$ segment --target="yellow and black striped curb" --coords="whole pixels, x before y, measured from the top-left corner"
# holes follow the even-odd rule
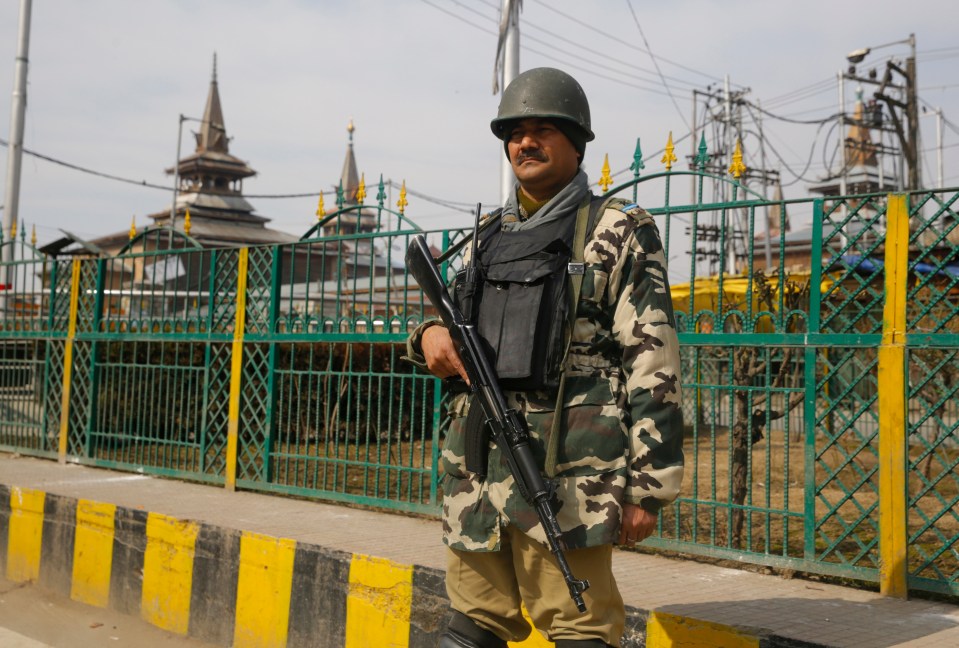
[[[165,630],[233,648],[369,648],[378,646],[425,648],[436,646],[450,614],[441,570],[397,563],[381,558],[332,550],[294,540],[234,530],[145,511],[0,484],[0,567],[10,582],[31,582],[77,601],[138,616]],[[742,629],[670,614],[630,609],[622,647],[756,648],[819,646],[775,637],[761,631]],[[527,641],[509,645],[527,648],[552,646],[535,633]]]

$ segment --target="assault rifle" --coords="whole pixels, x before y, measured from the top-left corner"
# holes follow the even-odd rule
[[[536,511],[551,550],[568,587],[570,595],[581,613],[587,609],[581,594],[589,587],[588,580],[574,578],[564,554],[562,535],[553,507],[552,494],[539,471],[530,446],[529,433],[525,419],[514,409],[508,407],[494,368],[488,357],[472,317],[467,318],[454,303],[439,272],[423,235],[415,235],[406,253],[406,264],[421,288],[438,312],[456,347],[469,378],[469,388],[473,398],[473,406],[481,406],[491,429],[494,441],[505,457],[518,488],[525,501]],[[474,284],[466,287],[467,292],[474,291],[479,280],[476,259],[481,205],[477,204],[470,263],[460,277]]]

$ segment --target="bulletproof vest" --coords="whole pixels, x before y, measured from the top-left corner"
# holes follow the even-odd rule
[[[482,237],[476,260],[479,275],[474,293],[458,278],[454,297],[463,313],[472,313],[479,334],[487,348],[503,388],[523,391],[556,389],[561,378],[569,306],[567,270],[576,218],[565,218],[532,229],[516,231],[504,231],[498,228]]]

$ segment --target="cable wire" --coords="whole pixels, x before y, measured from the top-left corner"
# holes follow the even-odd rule
[[[585,72],[593,76],[605,79],[624,86],[664,96],[669,96],[664,92],[656,88],[644,86],[608,75],[558,57],[557,56],[530,46],[526,42],[527,40],[542,44],[547,47],[565,53],[566,51],[549,42],[531,35],[527,36],[521,43],[521,47],[524,51],[541,56],[548,60],[560,63],[565,66]],[[422,2],[483,32],[495,36],[495,32],[488,30],[456,13],[437,5],[429,0],[421,0]],[[645,82],[646,79],[618,71],[616,73],[630,76],[637,81]],[[606,65],[605,61],[592,61],[596,65]],[[451,0],[455,4],[462,7],[457,0]],[[474,9],[469,10],[476,14]],[[495,21],[494,19],[487,17],[489,19]]]
[[[145,180],[135,180],[98,171],[67,162],[41,154],[26,148],[22,148],[23,153],[54,164],[95,176],[130,184],[168,191],[172,191],[172,186],[167,186],[150,183]],[[0,146],[9,147],[9,142],[0,138]]]
[[[619,44],[630,48],[645,54],[652,54],[640,47],[628,42],[623,41],[604,30],[597,28],[586,23],[582,19],[577,18],[551,6],[545,2],[539,1],[538,4],[545,9],[563,17],[577,25],[578,28],[584,28],[599,34],[608,39],[613,40]],[[658,57],[664,62],[684,70],[715,81],[723,81],[720,77],[700,71],[669,59]]]
[[[640,34],[649,56],[653,63],[668,94],[682,121],[691,131],[692,129],[684,114],[680,109],[678,104],[661,70],[657,61],[657,57],[653,53],[646,38],[632,4],[631,0],[625,0],[634,20],[634,22]]]
[[[144,180],[135,180],[99,171],[61,160],[24,148],[23,152],[33,157],[76,171],[102,178],[133,185],[166,191],[172,191],[172,186],[167,186],[150,183]],[[421,199],[447,208],[471,214],[476,203],[451,201],[413,190],[407,187],[407,193]],[[280,199],[301,198],[325,196],[336,196],[336,190],[276,194],[244,194],[244,198],[255,199]],[[0,146],[8,147],[9,143],[0,137]],[[394,187],[401,188],[398,184],[390,179],[389,184]]]

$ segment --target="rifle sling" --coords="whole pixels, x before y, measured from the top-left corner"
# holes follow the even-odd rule
[[[550,436],[547,444],[544,470],[548,478],[555,478],[558,452],[565,416],[563,405],[565,393],[566,371],[566,362],[569,351],[584,274],[568,274],[570,305],[568,309],[568,325],[566,331],[566,340],[560,380],[558,387]],[[578,209],[571,254],[571,263],[584,263],[586,238],[595,228],[598,218],[609,200],[603,199],[595,199],[590,194],[585,203]]]
[[[482,480],[486,477],[488,469],[489,447],[491,433],[490,424],[484,409],[477,399],[473,399],[467,415],[465,426],[465,465],[467,471],[474,474]]]

